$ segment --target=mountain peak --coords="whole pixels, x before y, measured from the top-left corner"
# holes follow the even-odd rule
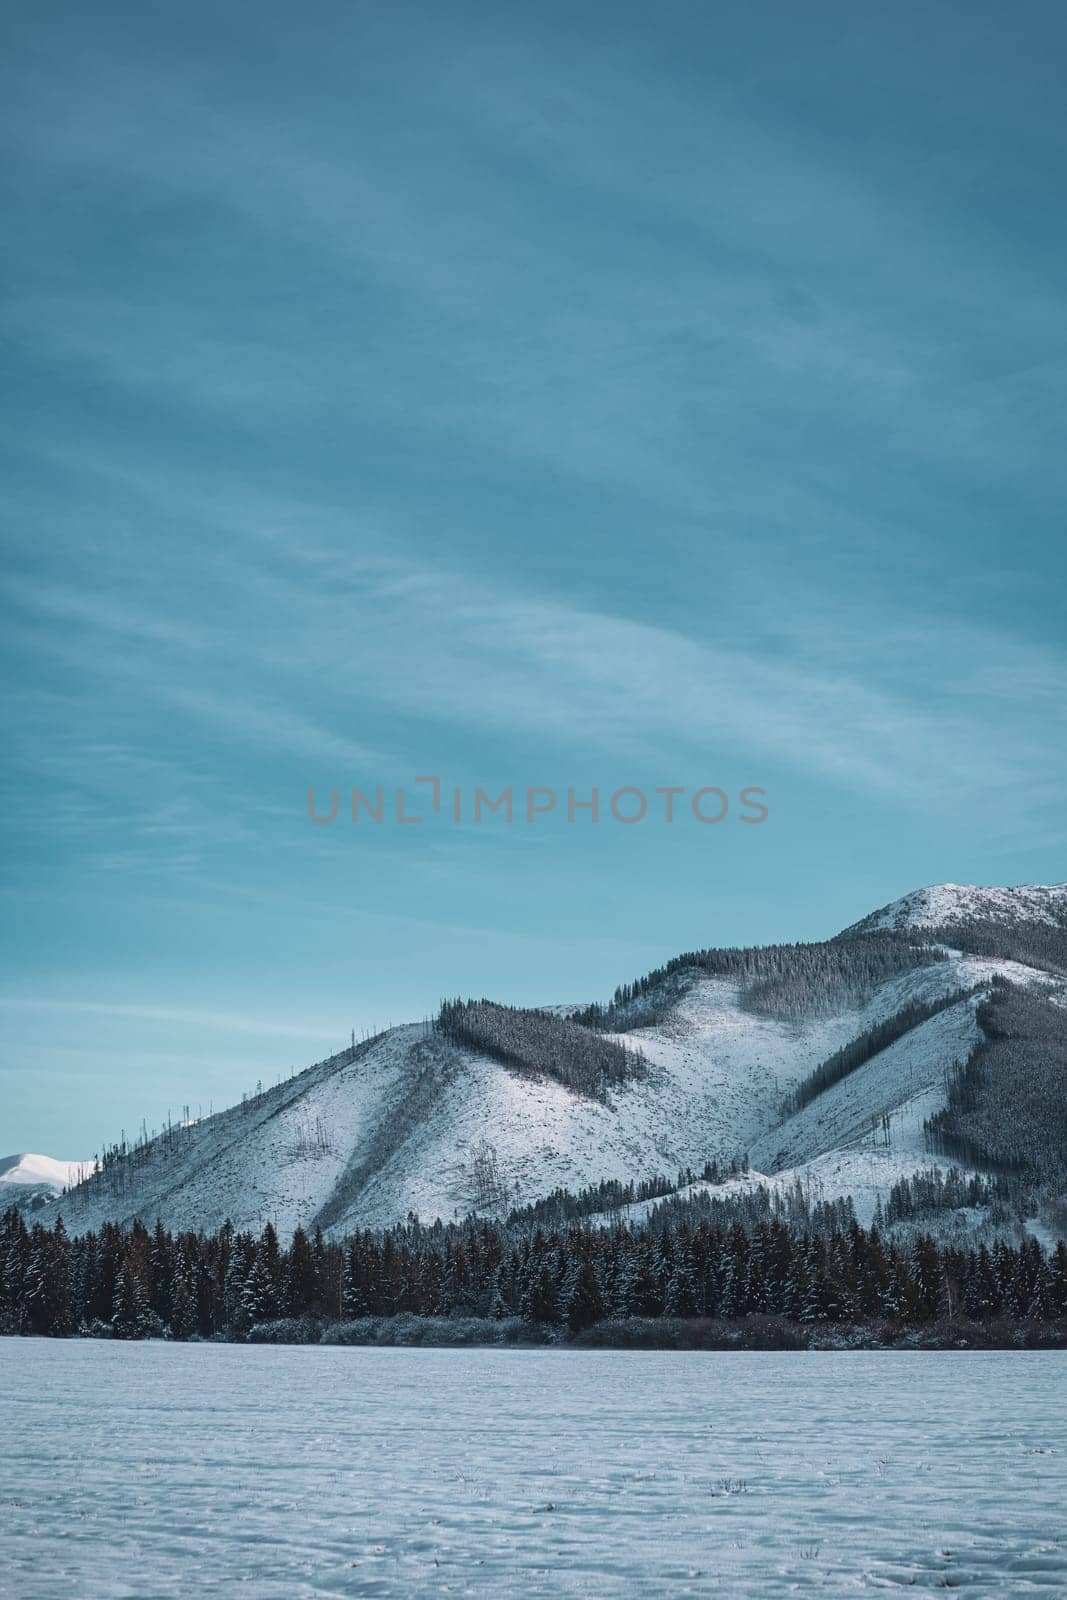
[[[35,1153],[20,1153],[0,1159],[0,1183],[27,1185],[43,1190],[50,1189],[57,1194],[64,1188],[78,1184],[93,1168],[93,1161],[66,1161]]]
[[[946,927],[977,921],[1004,923],[1038,923],[1057,928],[1067,924],[1067,884],[1004,886],[984,886],[943,883],[918,889],[877,910],[844,931],[848,934]]]

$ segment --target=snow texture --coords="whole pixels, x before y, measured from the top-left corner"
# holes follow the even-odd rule
[[[1008,1600],[1067,1592],[1067,1409],[1049,1402],[1067,1383],[1067,1352],[863,1352],[787,1354],[285,1348],[0,1339],[0,1595],[26,1600],[111,1600],[242,1594],[253,1600],[319,1600],[325,1596],[476,1596],[605,1600],[618,1596],[840,1597],[903,1591],[926,1600],[950,1590],[973,1600]]]

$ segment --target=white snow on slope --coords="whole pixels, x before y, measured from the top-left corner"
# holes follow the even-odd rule
[[[836,1049],[913,1001],[925,1002],[1004,974],[1017,982],[1050,986],[1049,976],[1014,963],[950,953],[948,959],[914,970],[880,987],[865,1006],[831,1017],[793,1024],[755,1015],[743,1008],[735,982],[701,977],[656,1026],[615,1036],[646,1055],[648,1076],[614,1092],[607,1104],[572,1093],[554,1080],[519,1076],[493,1059],[462,1050],[418,1024],[393,1029],[365,1045],[321,1063],[245,1104],[177,1131],[171,1141],[62,1197],[67,1227],[79,1232],[108,1220],[163,1219],[172,1227],[214,1229],[228,1218],[238,1228],[258,1229],[271,1220],[282,1235],[319,1223],[328,1234],[386,1225],[415,1213],[424,1221],[466,1214],[477,1202],[474,1156],[486,1139],[492,1142],[507,1204],[529,1204],[559,1187],[577,1189],[605,1178],[636,1179],[749,1155],[753,1166],[786,1181],[820,1185],[825,1196],[853,1191],[861,1213],[905,1173],[935,1164],[923,1147],[923,1122],[943,1104],[947,1068],[966,1056],[977,1035],[974,1002],[955,1006],[920,1026],[792,1117],[781,1112],[788,1092]]]
[[[1018,922],[1035,922],[1050,926],[1062,926],[1067,918],[1067,884],[1008,887],[985,887],[946,883],[917,890],[871,914],[845,931],[849,934],[887,930],[934,928],[973,921]]]
[[[75,1184],[92,1171],[93,1162],[89,1161],[66,1161],[39,1154],[23,1153],[0,1159],[0,1183],[6,1183],[54,1189],[58,1193],[66,1186]]]
[[[422,1026],[395,1029],[354,1061],[338,1058],[323,1062],[252,1101],[201,1121],[181,1133],[171,1154],[157,1149],[143,1165],[127,1164],[62,1197],[61,1209],[68,1228],[76,1232],[99,1227],[104,1220],[128,1221],[138,1216],[150,1223],[159,1215],[174,1227],[210,1230],[229,1218],[237,1228],[261,1229],[269,1220],[287,1237],[326,1204],[349,1160],[358,1157],[397,1100],[401,1100],[412,1072],[411,1045]]]
[[[771,1128],[785,1092],[842,1044],[914,998],[929,998],[977,980],[965,974],[970,964],[961,958],[921,969],[887,986],[862,1010],[801,1025],[760,1018],[740,1008],[737,984],[719,979],[701,979],[659,1026],[615,1037],[645,1053],[650,1074],[613,1095],[609,1105],[574,1095],[553,1080],[521,1077],[485,1057],[464,1053],[429,1117],[417,1125],[338,1221],[345,1227],[382,1224],[413,1211],[425,1220],[464,1214],[472,1205],[471,1160],[480,1140],[491,1139],[512,1203],[528,1203],[562,1186],[573,1190],[606,1178],[626,1179],[702,1166],[707,1159],[739,1156]]]
[[[931,1154],[925,1147],[924,1122],[944,1106],[946,1073],[956,1061],[964,1062],[979,1036],[976,1014],[980,994],[936,1014],[791,1116],[766,1116],[766,1104],[757,1097],[751,1111],[758,1117],[763,1104],[764,1131],[742,1146],[750,1159],[750,1172],[716,1185],[701,1181],[680,1190],[682,1197],[706,1193],[712,1198],[725,1198],[760,1185],[782,1192],[799,1184],[812,1202],[851,1196],[859,1222],[869,1225],[878,1197],[884,1202],[894,1183],[919,1171],[957,1167],[956,1160]],[[886,986],[864,1010],[815,1029],[817,1064],[839,1046],[830,1037],[844,1023],[842,1043],[913,1000],[928,1001],[950,992],[989,982],[998,971],[1018,984],[1047,987],[1048,976],[1018,964],[955,954],[948,962],[913,973]],[[635,1202],[606,1216],[605,1221],[645,1221],[660,1200]],[[793,1039],[793,1067],[775,1074],[775,1084],[785,1089],[811,1069],[797,1065],[803,1040]],[[736,1073],[730,1089],[735,1105],[739,1101],[743,1079]],[[748,1079],[751,1088],[758,1091],[760,1080],[757,1074]],[[784,1094],[775,1095],[775,1110]]]
[[[889,1147],[923,1155],[923,1122],[944,1104],[945,1075],[955,1063],[964,1063],[979,1036],[975,999],[950,1007],[908,1033],[756,1141],[750,1154],[755,1165],[795,1166],[831,1151],[856,1144],[877,1145],[888,1141]]]

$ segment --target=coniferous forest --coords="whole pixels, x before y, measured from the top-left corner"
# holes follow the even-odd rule
[[[928,1148],[992,1171],[1029,1174],[1062,1195],[1067,1175],[1067,1010],[1053,998],[997,977],[977,1011],[982,1037],[965,1063],[955,1068],[949,1077],[946,1106],[926,1124]]]
[[[913,1002],[857,1036],[830,1056],[801,1081],[785,1102],[783,1110],[786,1115],[800,1111],[826,1090],[862,1066],[910,1032],[944,1011],[971,998],[979,990],[972,988],[954,990],[929,1002]]]
[[[1046,1258],[1036,1240],[957,1249],[920,1232],[902,1244],[856,1224],[846,1201],[808,1208],[804,1227],[799,1202],[790,1221],[757,1202],[725,1207],[695,1222],[667,1216],[654,1227],[520,1227],[471,1218],[460,1224],[422,1226],[415,1220],[384,1233],[359,1233],[337,1243],[298,1230],[285,1248],[269,1223],[258,1237],[225,1226],[215,1234],[176,1233],[138,1223],[71,1238],[59,1218],[51,1228],[27,1224],[12,1207],[0,1222],[0,1332],[33,1335],[311,1342],[583,1342],[797,1348],[813,1343],[896,1342],[1067,1345],[1067,1244]]]
[[[602,1097],[606,1090],[642,1075],[646,1067],[641,1054],[550,1012],[504,1006],[488,1000],[453,1000],[442,1003],[434,1026],[457,1044],[488,1054],[515,1071],[550,1076],[576,1093]]]
[[[796,1022],[863,1004],[877,986],[923,966],[944,960],[944,952],[928,941],[883,932],[863,937],[837,938],[819,943],[705,949],[677,955],[655,970],[617,988],[608,1005],[594,1004],[571,1013],[571,1021],[598,1030],[624,1031],[651,1025],[671,1008],[698,977],[726,978],[740,984],[742,1006],[755,1014]]]

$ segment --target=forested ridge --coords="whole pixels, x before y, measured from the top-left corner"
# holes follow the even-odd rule
[[[668,1200],[682,1190],[701,1182],[717,1186],[748,1172],[748,1161],[745,1157],[741,1162],[720,1163],[713,1160],[706,1163],[699,1173],[690,1168],[680,1171],[674,1179],[658,1174],[643,1180],[606,1179],[575,1191],[559,1187],[543,1198],[511,1211],[507,1219],[509,1227],[528,1225],[544,1225],[559,1226],[584,1217],[607,1214],[636,1203]]]
[[[965,919],[948,925],[922,929],[925,940],[986,958],[1012,961],[1060,976],[1067,976],[1067,925],[1021,920],[1014,921],[990,919],[972,920]]]
[[[918,967],[946,959],[944,953],[928,942],[887,934],[824,942],[698,950],[681,954],[639,978],[618,987],[608,1005],[593,1004],[572,1014],[572,1021],[598,1030],[623,1031],[650,1025],[674,1005],[696,977],[731,978],[741,986],[741,1005],[756,1014],[794,1022],[863,1005],[877,987]]]
[[[869,1028],[829,1056],[801,1081],[784,1102],[783,1111],[787,1116],[800,1111],[826,1090],[842,1080],[915,1029],[944,1011],[969,999],[979,992],[982,985],[964,989],[958,989],[929,1002],[915,1002],[903,1007],[891,1016]]]
[[[1062,1191],[1067,1175],[1067,1010],[1048,996],[1020,987],[998,976],[976,1014],[984,1037],[974,1048],[966,1062],[950,1071],[946,1107],[926,1123],[928,1145],[936,1152],[994,1170],[1026,1174]]]
[[[435,1022],[438,1030],[457,1043],[487,1054],[514,1070],[553,1077],[572,1091],[596,1097],[644,1073],[647,1065],[640,1053],[597,1035],[554,1013],[505,1006],[486,1000],[455,1000],[443,1002]]]

